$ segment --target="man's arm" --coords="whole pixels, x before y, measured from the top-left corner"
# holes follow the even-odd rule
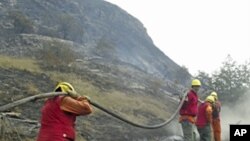
[[[64,111],[65,111],[79,115],[86,115],[92,113],[93,110],[92,109],[89,102],[88,103],[88,99],[84,97],[79,97],[76,99],[74,99],[69,96],[64,96],[66,97],[63,97],[60,104],[60,108]]]
[[[212,108],[209,104],[206,109],[206,117],[209,123],[212,123]]]

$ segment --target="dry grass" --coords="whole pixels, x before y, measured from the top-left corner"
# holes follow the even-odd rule
[[[114,90],[102,92],[98,88],[92,85],[92,83],[72,73],[59,73],[55,71],[51,71],[49,72],[42,72],[47,74],[50,78],[56,82],[59,81],[66,81],[72,83],[75,88],[79,94],[89,96],[93,100],[110,109],[118,112],[122,115],[132,120],[137,120],[141,122],[147,121],[146,117],[140,114],[136,115],[134,111],[140,111],[144,113],[149,113],[163,119],[169,116],[169,114],[166,106],[160,102],[158,102],[155,98],[148,96],[143,96],[135,94],[131,94],[118,91]],[[23,70],[27,70],[33,72],[41,72],[40,68],[36,61],[31,59],[25,58],[19,58],[1,55],[0,56],[0,66],[7,68],[13,68]],[[30,91],[35,93],[38,89],[33,85],[31,84],[26,88]]]
[[[117,91],[114,91],[107,93],[104,95],[97,98],[98,103],[99,103],[104,106],[107,107],[113,111],[117,112],[120,115],[130,120],[140,123],[148,123],[150,119],[144,115],[152,114],[150,115],[154,117],[149,117],[151,118],[158,118],[165,119],[169,117],[170,113],[166,112],[168,111],[164,104],[161,103],[149,96],[142,96],[134,94],[127,94]]]
[[[64,73],[52,72],[53,71],[47,73],[47,74],[50,78],[56,82],[59,82],[66,81],[72,84],[76,90],[79,94],[84,95],[90,96],[94,98],[95,97],[100,93],[98,88],[97,88],[91,84],[92,83],[88,81],[83,79],[79,76],[72,73]]]
[[[92,85],[89,81],[82,79],[78,76],[74,74],[68,73],[64,73],[50,72],[49,75],[53,81],[66,81],[71,83],[79,94],[89,96],[92,100],[118,114],[130,120],[141,123],[147,123],[149,119],[149,118],[144,115],[146,114],[139,114],[142,113],[149,113],[156,118],[167,119],[172,114],[166,111],[169,111],[165,104],[156,100],[156,99],[150,96],[141,95],[129,93],[126,93],[115,90],[106,91],[102,91],[96,87]],[[94,112],[101,112],[98,110]]]
[[[38,64],[37,65],[37,61],[27,58],[23,58],[13,57],[8,56],[0,55],[0,67],[9,68],[13,68],[23,70],[27,70],[33,72],[41,72],[41,70]]]
[[[29,94],[35,94],[39,93],[39,88],[35,85],[33,83],[29,83],[26,85],[26,89]]]
[[[30,141],[32,140],[27,137],[20,136],[19,132],[20,133],[22,133],[22,130],[14,126],[14,124],[5,116],[0,115],[1,119],[0,120],[0,141],[8,141],[19,140],[26,141]]]
[[[11,57],[0,55],[0,66],[7,68],[13,68],[23,70],[27,70],[33,72],[44,73],[50,77],[50,79],[56,82],[61,81],[66,81],[72,84],[75,88],[78,93],[82,95],[86,95],[90,97],[94,101],[106,108],[114,112],[131,121],[141,124],[148,124],[153,119],[162,119],[166,120],[170,117],[172,113],[166,112],[173,107],[168,107],[163,103],[168,103],[166,98],[166,102],[163,100],[160,101],[156,98],[152,96],[133,93],[116,90],[110,90],[102,91],[98,88],[93,85],[91,81],[86,80],[80,76],[73,73],[63,73],[55,71],[49,71],[43,72],[38,65],[35,60],[24,58],[19,58]],[[32,93],[36,93],[37,89],[35,85],[29,84],[27,86],[27,90]],[[78,141],[86,141],[85,139],[78,135]],[[99,114],[103,112],[99,110],[95,110],[95,114]]]

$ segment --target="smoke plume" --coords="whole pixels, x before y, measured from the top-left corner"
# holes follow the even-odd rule
[[[247,93],[236,102],[236,104],[232,105],[223,105],[223,102],[222,105],[221,117],[222,135],[222,140],[225,141],[229,141],[229,128],[230,124],[250,124],[250,101],[250,91],[247,92]]]

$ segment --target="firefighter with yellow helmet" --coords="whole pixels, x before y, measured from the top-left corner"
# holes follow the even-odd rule
[[[218,99],[218,96],[216,92],[214,90],[210,95],[214,97],[215,101],[215,103],[213,105],[213,118],[212,125],[213,129],[214,141],[221,141],[221,130],[220,115],[221,107],[221,103]]]
[[[74,128],[76,117],[78,116],[87,115],[93,112],[89,102],[89,98],[87,97],[78,95],[73,87],[70,83],[66,82],[61,82],[56,85],[54,92],[64,92],[69,94],[65,96],[57,96],[47,99],[47,100],[42,108],[41,113],[42,114],[40,122],[41,122],[41,125],[37,139],[37,141],[46,141],[50,140],[57,141],[74,141],[76,133],[75,132],[75,126]]]
[[[206,97],[205,102],[204,102],[199,105],[197,118],[196,121],[197,130],[198,130],[200,137],[200,141],[211,141],[212,135],[212,130],[211,126],[212,122],[212,114],[213,110],[212,107],[215,101],[214,97],[210,95]]]
[[[179,112],[180,116],[179,119],[180,124],[181,122],[182,131],[183,129],[184,140],[187,141],[195,141],[195,119],[197,115],[198,109],[198,92],[201,86],[201,82],[197,79],[193,79],[191,84],[191,88],[187,94],[187,95],[185,98],[185,100]]]

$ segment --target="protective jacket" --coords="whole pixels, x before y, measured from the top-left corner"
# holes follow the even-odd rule
[[[213,107],[213,119],[220,119],[221,103],[218,101],[216,101]]]
[[[181,109],[180,110],[180,115],[184,115],[193,116],[195,117],[197,115],[198,107],[198,97],[196,92],[192,90],[191,89],[187,95],[187,97],[188,101],[185,101]]]
[[[82,98],[80,98],[76,100],[68,96],[56,96],[56,97],[48,99],[44,105],[42,109],[41,126],[37,140],[38,141],[63,141],[67,140],[74,141],[75,139],[75,124],[76,116],[89,114],[89,113],[93,112],[87,100]]]
[[[215,105],[214,103],[213,112],[213,119],[212,124],[214,137],[214,141],[221,141],[221,126],[220,119],[221,103],[218,101],[216,101]]]
[[[203,128],[207,125],[211,124],[212,120],[212,107],[210,103],[209,102],[205,102],[203,103],[199,106],[197,118],[196,122],[196,126],[199,128]]]

